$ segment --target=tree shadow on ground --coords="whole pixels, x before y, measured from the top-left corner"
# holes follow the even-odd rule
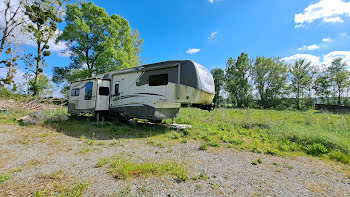
[[[66,121],[55,121],[47,122],[46,125],[56,130],[56,131],[72,137],[79,138],[82,136],[84,136],[89,139],[100,140],[124,139],[139,138],[145,138],[160,135],[169,132],[176,130],[174,129],[167,128],[162,125],[142,122],[138,122],[133,124],[129,122],[112,121],[112,122],[97,123],[93,121],[91,117],[79,117],[75,118],[71,117]]]

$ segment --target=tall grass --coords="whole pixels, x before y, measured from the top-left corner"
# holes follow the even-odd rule
[[[340,160],[345,163],[349,163],[350,159],[350,114],[341,114],[323,113],[313,110],[303,112],[299,111],[254,110],[250,109],[219,109],[209,112],[191,108],[185,108],[180,110],[180,116],[175,119],[175,123],[190,124],[194,127],[186,136],[193,139],[207,142],[208,143],[216,142],[233,144],[240,149],[277,154],[280,152],[304,152],[315,156],[326,155],[330,155],[330,158],[334,158],[334,155],[338,155],[336,160]]]

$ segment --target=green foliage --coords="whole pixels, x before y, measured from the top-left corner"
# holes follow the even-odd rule
[[[349,87],[349,76],[350,72],[347,69],[347,64],[344,62],[342,62],[342,58],[335,58],[332,62],[331,66],[328,68],[330,79],[330,81],[336,92],[332,92],[334,93],[334,97],[338,97],[338,101],[337,103],[340,107],[341,103],[341,97],[346,87]]]
[[[97,164],[96,165],[97,168],[103,167],[104,166],[110,162],[109,158],[107,157],[105,158],[100,158]]]
[[[89,186],[91,184],[84,182],[86,183],[79,183],[68,185],[64,185],[54,182],[52,188],[40,190],[35,192],[33,197],[37,197],[56,196],[77,197],[79,197],[83,196],[84,192]]]
[[[220,94],[221,91],[224,85],[225,81],[225,75],[224,70],[223,70],[220,68],[215,68],[211,70],[211,73],[214,79],[215,89],[215,96],[213,100],[213,102],[217,105],[219,105],[223,103],[223,98]]]
[[[7,181],[11,179],[12,177],[12,175],[5,174],[7,175],[0,175],[0,183],[6,182]]]
[[[350,155],[347,155],[339,151],[334,151],[330,153],[329,156],[332,160],[335,160],[341,162],[345,164],[350,164]]]
[[[201,173],[197,176],[192,177],[192,180],[196,181],[199,180],[208,180],[209,178],[205,173]]]
[[[67,4],[65,20],[67,24],[61,35],[58,37],[57,41],[65,41],[70,48],[72,61],[71,66],[64,68],[57,67],[54,69],[55,76],[52,80],[57,83],[71,81],[77,79],[83,79],[87,77],[91,77],[93,73],[100,74],[110,71],[140,65],[139,52],[140,54],[143,40],[139,38],[139,33],[136,31],[132,32],[128,21],[120,16],[115,14],[110,16],[103,8],[99,7],[91,2],[81,2],[83,3]]]
[[[29,91],[33,93],[34,96],[36,90],[36,95],[41,95],[39,96],[46,95],[50,95],[52,94],[51,90],[52,88],[52,84],[51,86],[49,78],[42,74],[37,82],[35,79],[35,78],[29,80],[28,84],[29,86]]]
[[[208,144],[206,143],[204,143],[200,145],[199,150],[208,150]]]
[[[40,88],[42,81],[39,80],[42,78],[41,74],[43,71],[42,66],[44,63],[44,57],[50,56],[50,51],[48,51],[49,48],[47,44],[55,36],[57,29],[57,24],[63,22],[61,17],[63,13],[62,9],[63,5],[67,0],[35,0],[33,1],[29,1],[25,6],[25,14],[28,18],[30,22],[28,24],[25,30],[31,35],[31,39],[36,43],[37,47],[37,53],[35,57],[36,65],[31,67],[35,68],[29,70],[35,74],[33,82],[31,83],[32,87],[33,95],[35,96],[40,94]]]
[[[18,101],[27,101],[32,99],[35,98],[29,95],[21,94],[17,94],[10,90],[4,87],[0,88],[0,98],[2,99]]]
[[[231,57],[228,61],[226,67],[227,65],[226,72],[226,91],[230,93],[231,99],[233,99],[239,108],[244,107],[249,107],[251,104],[252,97],[251,92],[251,86],[248,82],[249,71],[251,66],[251,63],[249,59],[247,54],[242,52],[240,56],[238,57],[236,63]]]
[[[278,106],[281,100],[279,98],[284,95],[285,87],[286,89],[287,75],[287,68],[283,61],[279,59],[275,59],[262,57],[257,57],[252,68],[252,76],[258,92],[260,98],[259,105],[264,108],[269,108]]]
[[[306,152],[309,154],[313,155],[318,156],[325,154],[328,152],[328,149],[322,144],[315,143],[317,144],[312,144],[307,146],[306,148]]]
[[[259,164],[258,161],[254,160],[252,160],[251,164],[254,165],[258,165]]]
[[[185,182],[188,178],[187,172],[186,171],[184,167],[180,165],[173,162],[163,163],[148,162],[144,163],[135,163],[130,161],[130,160],[120,157],[113,161],[110,166],[111,168],[110,172],[114,175],[112,176],[114,176],[119,179],[125,179],[142,176],[144,177],[148,177],[152,175],[157,175],[170,174],[176,177],[177,181],[181,182]]]
[[[300,60],[297,60],[294,64],[290,69],[291,79],[291,89],[294,94],[295,94],[296,104],[296,109],[300,109],[300,99],[301,95],[306,87],[307,87],[311,80],[310,73],[310,68],[311,62],[306,62],[305,58]]]

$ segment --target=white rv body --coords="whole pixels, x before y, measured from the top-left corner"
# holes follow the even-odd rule
[[[181,104],[197,104],[205,106],[211,105],[215,92],[213,77],[206,68],[192,61],[186,60],[170,61],[110,72],[91,78],[79,81],[72,82],[70,86],[69,109],[69,113],[75,114],[86,113],[90,113],[94,115],[98,113],[121,116],[127,118],[136,118],[147,119],[153,121],[159,121],[175,117],[178,113]]]

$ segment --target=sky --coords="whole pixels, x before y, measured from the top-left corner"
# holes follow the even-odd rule
[[[143,65],[162,61],[186,59],[193,60],[210,69],[217,67],[225,69],[227,60],[231,57],[235,59],[244,51],[251,59],[259,56],[283,58],[286,62],[291,63],[298,59],[303,58],[312,61],[314,65],[328,64],[336,57],[342,57],[350,66],[350,0],[229,0],[106,0],[95,0],[94,3],[101,7],[105,8],[109,15],[117,14],[128,20],[132,29],[137,29],[144,40],[141,56]],[[47,58],[48,68],[44,68],[45,75],[52,76],[52,67],[57,66],[67,66],[70,62],[69,57],[60,52],[66,48],[63,42],[56,46],[52,41],[50,49],[54,49],[53,55]],[[26,52],[34,51],[33,43],[27,42],[24,48]],[[20,73],[24,72],[23,65],[19,65]],[[60,24],[58,28],[63,29],[65,24]],[[4,71],[0,69],[0,76],[4,75]]]

